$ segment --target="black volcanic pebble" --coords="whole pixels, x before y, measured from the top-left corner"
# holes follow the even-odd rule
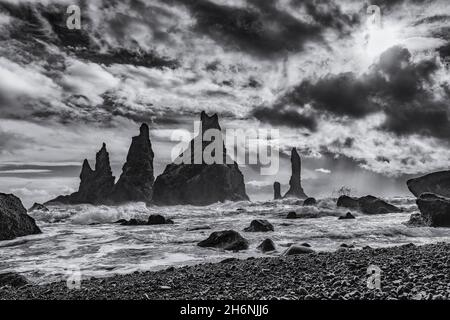
[[[287,299],[291,300],[328,299],[370,300],[413,299],[431,300],[450,299],[450,271],[450,243],[439,243],[429,245],[419,246],[408,245],[395,247],[358,250],[345,250],[338,252],[327,252],[279,257],[251,258],[220,264],[210,263],[176,268],[172,271],[151,271],[114,276],[107,278],[94,278],[83,280],[81,284],[82,290],[68,290],[65,278],[60,282],[41,285],[29,285],[19,289],[0,285],[0,299],[48,299],[135,299],[148,300],[223,299],[240,300]],[[367,288],[367,268],[373,264],[381,269],[381,290]],[[160,286],[170,286],[172,290],[161,290]]]

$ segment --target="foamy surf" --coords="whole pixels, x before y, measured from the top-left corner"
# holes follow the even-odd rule
[[[220,203],[205,207],[185,206],[161,207],[147,206],[143,203],[128,204],[121,206],[93,206],[89,205],[51,206],[49,212],[38,212],[31,213],[44,233],[14,240],[1,242],[0,249],[2,257],[0,271],[15,271],[23,274],[38,284],[64,279],[73,268],[79,269],[84,277],[99,277],[148,270],[156,270],[176,265],[188,265],[206,262],[216,262],[229,257],[245,258],[251,256],[264,256],[255,248],[266,238],[270,238],[276,243],[278,251],[272,255],[280,254],[289,244],[307,242],[317,251],[335,251],[342,243],[353,244],[358,248],[368,245],[374,247],[401,245],[407,243],[424,244],[450,240],[450,229],[444,228],[410,227],[405,225],[411,212],[418,211],[412,198],[396,198],[388,200],[405,209],[403,213],[379,215],[366,215],[355,212],[357,219],[349,221],[336,219],[349,210],[335,207],[335,199],[322,199],[317,206],[303,207],[299,201],[289,199],[270,202],[258,202]],[[250,241],[250,249],[236,253],[225,252],[220,250],[200,248],[196,244],[207,237],[212,231],[235,229]],[[123,226],[113,223],[120,219],[145,219],[152,214],[160,214],[175,221],[175,225],[133,226]],[[254,219],[268,219],[273,225],[276,231],[265,233],[249,233],[241,231]],[[284,218],[289,211],[296,211],[300,218],[292,220]]]

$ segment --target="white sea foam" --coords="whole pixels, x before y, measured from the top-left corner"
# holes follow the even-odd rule
[[[402,213],[379,215],[369,215],[353,212],[357,220],[340,220],[336,218],[349,210],[335,207],[336,199],[321,199],[317,206],[303,207],[301,201],[290,199],[266,202],[226,202],[205,207],[185,206],[161,207],[147,206],[143,203],[129,204],[121,206],[99,206],[83,205],[58,207],[52,205],[49,212],[32,212],[43,233],[0,243],[0,271],[17,271],[39,283],[64,279],[67,274],[67,269],[76,266],[80,268],[83,277],[100,276],[144,270],[154,270],[173,265],[213,262],[232,256],[240,258],[262,255],[255,247],[268,236],[277,244],[278,254],[285,249],[282,244],[307,242],[316,250],[335,251],[341,243],[353,243],[357,247],[368,245],[374,247],[398,245],[408,243],[422,244],[450,240],[450,228],[409,227],[405,225],[411,212],[418,211],[413,198],[394,198],[388,200],[406,211]],[[234,253],[202,248],[195,245],[207,237],[212,231],[235,229],[251,242],[249,250]],[[112,223],[118,220],[136,218],[145,219],[151,214],[161,214],[176,221],[174,225],[138,226],[123,226]],[[247,233],[242,231],[254,219],[267,219],[274,225],[275,231],[267,233]],[[295,211],[302,218],[292,220],[284,218],[289,211]],[[208,226],[212,229],[188,230],[199,226]]]

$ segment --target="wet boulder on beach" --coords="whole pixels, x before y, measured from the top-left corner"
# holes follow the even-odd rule
[[[418,206],[421,213],[421,216],[425,224],[432,227],[450,227],[450,198],[442,197],[435,194],[429,193],[425,193],[420,195],[416,202]]]
[[[260,219],[256,219],[258,220],[253,220],[250,225],[250,226],[244,229],[245,232],[261,232],[274,231],[274,228],[272,224],[266,220]]]
[[[370,195],[359,198],[353,198],[345,195],[339,197],[337,201],[337,206],[352,209],[358,210],[366,214],[378,214],[395,213],[402,212],[401,209],[382,200],[376,197]]]
[[[267,238],[258,245],[257,249],[264,253],[267,252],[276,250],[275,244],[274,243],[271,239]]]
[[[11,194],[0,193],[0,240],[10,240],[17,237],[41,233],[41,231],[36,224],[34,219],[27,214],[27,211],[19,198]]]
[[[231,250],[235,251],[248,249],[249,245],[248,241],[244,238],[237,232],[233,230],[227,230],[221,231],[211,233],[211,235],[206,239],[196,244],[201,247],[211,247],[218,248],[226,250]]]

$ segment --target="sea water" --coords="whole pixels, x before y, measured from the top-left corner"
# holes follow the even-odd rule
[[[39,283],[63,280],[74,270],[80,270],[82,278],[99,277],[148,270],[156,270],[174,266],[216,262],[228,257],[245,258],[251,256],[276,256],[281,254],[289,244],[307,242],[317,251],[336,251],[342,243],[353,244],[357,249],[368,245],[372,247],[384,247],[412,243],[420,245],[450,240],[450,228],[409,227],[405,224],[411,214],[418,211],[414,198],[390,198],[389,202],[402,208],[405,212],[379,215],[370,215],[354,212],[355,220],[338,220],[348,209],[335,207],[336,199],[322,199],[317,206],[303,207],[301,201],[287,199],[267,202],[227,202],[204,207],[184,206],[162,207],[150,206],[140,203],[117,206],[99,206],[83,205],[50,207],[48,212],[37,211],[32,214],[43,233],[0,242],[0,272],[12,271],[21,273],[32,281]],[[250,242],[250,249],[236,253],[196,246],[198,242],[208,237],[212,231],[235,229]],[[138,218],[146,220],[150,214],[160,214],[175,221],[174,225],[122,226],[114,222],[120,219]],[[275,231],[251,233],[242,231],[254,219],[267,219],[274,227]],[[256,248],[265,238],[271,238],[277,246],[277,251],[267,254],[260,253]],[[296,211],[300,218],[292,220],[285,218],[289,211]],[[190,230],[207,226],[211,229]]]

